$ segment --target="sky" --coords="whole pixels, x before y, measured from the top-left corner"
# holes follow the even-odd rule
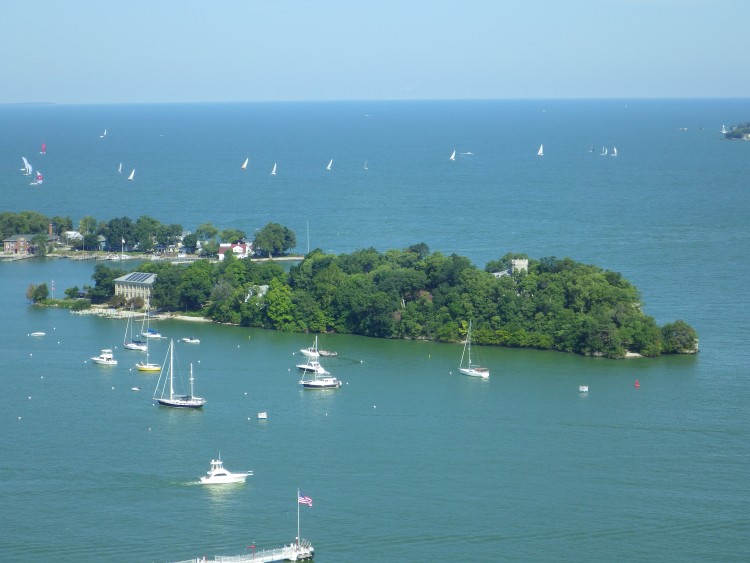
[[[46,102],[76,104],[333,100],[747,97],[750,93],[750,50],[746,27],[750,17],[750,0],[153,0],[5,0],[0,11],[0,103]]]

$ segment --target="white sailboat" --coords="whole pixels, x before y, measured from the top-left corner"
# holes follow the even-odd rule
[[[330,171],[332,167],[333,159],[331,159],[326,167],[326,170]]]
[[[32,167],[26,158],[27,157],[21,157],[23,162],[23,166],[20,170],[24,171],[24,175],[31,175],[32,171]]]
[[[543,144],[540,144],[540,146],[537,153],[537,156],[540,157],[544,156],[543,148]]]
[[[200,408],[204,406],[207,401],[203,398],[194,396],[194,383],[192,363],[190,365],[189,393],[185,395],[179,395],[174,392],[174,361],[173,359],[174,341],[170,340],[168,355],[169,360],[167,369],[167,362],[165,357],[165,366],[161,371],[153,397],[160,405],[178,408]]]
[[[138,339],[134,339],[133,335],[132,308],[131,310],[131,314],[128,318],[126,326],[123,344],[123,348],[130,350],[143,351],[147,351],[147,343]]]
[[[245,170],[247,167],[249,161],[249,157],[248,156],[241,166],[241,169]]]
[[[600,156],[606,156],[608,154],[608,150],[604,145],[602,148],[602,153],[601,151]]]
[[[368,166],[367,165],[368,161],[366,160],[363,167],[364,170],[368,170]]]
[[[615,157],[619,156],[618,155],[617,149],[616,146],[613,146],[613,150],[610,156]]]
[[[133,168],[127,179],[130,181],[133,181],[135,172],[135,168],[134,170]]]
[[[725,124],[722,124],[722,126],[721,133],[725,135],[729,132],[726,128]]]
[[[278,164],[274,163],[271,173],[271,175],[276,175],[277,171],[277,165]]]
[[[471,354],[471,344],[472,322],[469,320],[469,326],[459,369],[460,373],[472,377],[489,378],[490,373],[488,368],[477,365],[472,363]],[[464,363],[465,357],[467,361]]]
[[[120,162],[118,168],[118,173],[122,174],[122,162]]]
[[[316,336],[314,341],[314,345],[310,347],[299,350],[303,355],[313,359],[317,359],[320,355],[318,349],[318,337]]]
[[[38,170],[37,169],[35,179],[34,181],[29,184],[31,185],[41,185],[43,182],[43,177],[42,173]]]
[[[100,138],[105,138],[107,135],[107,129],[105,128],[103,132],[100,136]]]
[[[449,160],[454,161],[455,161],[456,151],[457,150],[453,150],[452,154],[450,155]]]

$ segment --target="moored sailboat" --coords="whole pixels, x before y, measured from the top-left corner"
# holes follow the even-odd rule
[[[135,169],[133,168],[127,179],[130,181],[133,181],[134,179]]]
[[[277,165],[278,164],[274,163],[271,173],[271,175],[276,175],[277,171]]]
[[[467,338],[464,345],[464,349],[459,368],[460,373],[472,377],[489,378],[490,373],[488,368],[477,365],[472,363],[471,353],[472,324],[470,320],[467,333]],[[464,363],[465,357],[467,361]]]
[[[170,340],[168,355],[169,360],[167,368],[166,357],[153,397],[160,405],[176,408],[200,408],[205,405],[206,399],[194,396],[194,386],[193,367],[191,362],[190,366],[189,393],[184,395],[176,394],[174,390],[174,341]]]

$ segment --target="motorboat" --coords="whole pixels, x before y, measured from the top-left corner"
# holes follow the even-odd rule
[[[314,374],[312,379],[306,379],[304,378],[298,382],[303,388],[310,389],[336,389],[341,387],[342,382],[330,374],[321,376]]]
[[[112,366],[117,365],[117,360],[113,356],[112,349],[102,349],[100,355],[91,358],[92,362],[102,365],[107,365]]]
[[[199,344],[200,342],[201,341],[197,338],[191,337],[184,337],[179,340],[184,343],[195,344]]]
[[[253,471],[237,473],[233,473],[224,468],[222,460],[218,459],[215,460],[211,459],[211,467],[205,476],[201,477],[200,482],[203,484],[219,484],[240,483],[244,483],[247,477],[253,475]]]
[[[330,374],[317,360],[309,359],[307,363],[301,364],[296,365],[297,368],[304,373],[313,373],[317,375],[328,375]]]

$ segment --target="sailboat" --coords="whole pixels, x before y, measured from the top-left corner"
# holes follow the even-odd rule
[[[606,156],[608,154],[608,150],[607,148],[603,146],[602,149],[602,153],[601,151],[600,156]]]
[[[19,169],[23,171],[24,171],[24,175],[31,175],[32,171],[32,167],[26,158],[27,157],[22,157],[23,165],[24,165],[22,169]]]
[[[367,162],[369,161],[366,160],[363,167],[364,170],[368,170]]]
[[[36,172],[36,176],[34,181],[29,184],[31,185],[41,185],[43,182],[43,177],[42,173],[38,170]]]
[[[457,150],[453,150],[453,151],[450,157],[449,156],[449,160],[454,161],[455,161],[456,151]]]
[[[161,371],[161,365],[149,362],[149,338],[146,341],[146,360],[136,363],[136,367],[138,371],[150,372],[154,372]]]
[[[271,175],[276,175],[277,171],[277,165],[278,164],[274,163],[271,173]]]
[[[123,348],[130,350],[147,351],[147,343],[138,339],[133,338],[132,308],[131,310],[131,314],[128,318],[126,326],[123,344]]]
[[[613,147],[613,150],[610,156],[615,157],[619,156],[618,155],[617,149],[614,145]]]
[[[318,351],[318,336],[315,337],[314,345],[310,347],[299,350],[302,354],[310,358],[315,359],[319,358],[320,355]]]
[[[469,320],[469,326],[459,369],[460,373],[468,376],[484,378],[489,378],[490,373],[488,368],[479,366],[475,364],[472,364],[471,355],[471,342],[472,322]],[[466,363],[464,363],[464,358],[468,359]]]
[[[245,170],[247,167],[249,161],[249,157],[248,156],[241,166],[241,169]]]
[[[725,124],[722,125],[721,133],[725,135],[729,132],[726,128]]]
[[[326,167],[326,170],[330,171],[332,167],[333,159],[331,159]]]
[[[122,174],[122,162],[120,162],[118,168],[118,173]]]
[[[103,132],[100,136],[100,138],[105,138],[107,135],[107,129],[105,128]]]
[[[142,330],[141,335],[147,339],[154,338],[160,339],[163,336],[155,329],[150,329],[150,315],[148,310],[144,319],[144,324],[147,330]]]
[[[544,156],[543,148],[543,144],[540,144],[540,146],[537,153],[537,156],[541,157]]]
[[[189,394],[185,395],[179,395],[174,393],[174,361],[173,357],[174,343],[173,339],[171,339],[168,351],[169,362],[167,367],[167,362],[165,357],[164,366],[161,371],[153,397],[160,405],[178,408],[200,408],[204,406],[207,401],[203,398],[194,396],[194,381],[192,363],[190,365]],[[168,373],[164,373],[167,369]]]
[[[133,168],[127,179],[130,181],[133,181],[135,172],[135,168],[134,170]]]
[[[41,146],[40,154],[43,155],[47,154],[46,153],[46,143],[42,143]]]

